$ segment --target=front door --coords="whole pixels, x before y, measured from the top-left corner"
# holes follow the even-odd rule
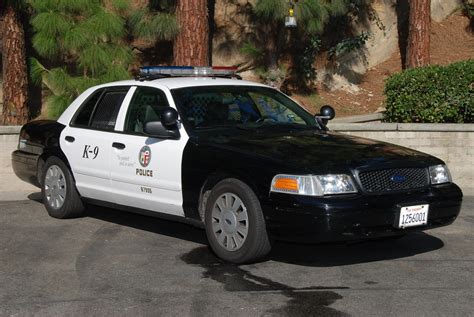
[[[123,134],[117,135],[119,142],[124,146],[120,148],[113,148],[111,155],[111,174],[112,186],[115,192],[115,200],[118,204],[170,214],[184,216],[181,181],[181,170],[182,154],[188,138],[184,132],[179,140],[165,140],[147,137],[143,132],[143,128],[146,122],[160,120],[160,110],[169,106],[166,95],[162,90],[151,87],[137,87],[124,117]]]

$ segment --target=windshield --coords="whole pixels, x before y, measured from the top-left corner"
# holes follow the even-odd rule
[[[251,129],[265,126],[313,128],[319,128],[314,117],[285,95],[272,88],[249,86],[200,86],[175,89],[171,91],[185,127],[193,131],[223,128],[234,128]]]

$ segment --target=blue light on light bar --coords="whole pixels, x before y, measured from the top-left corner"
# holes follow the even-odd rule
[[[182,66],[148,66],[140,68],[140,75],[145,77],[155,75],[180,76],[234,76],[236,71],[237,71],[237,67],[222,67],[218,66],[212,67],[204,67]]]
[[[144,72],[163,71],[168,70],[172,71],[173,70],[185,70],[183,69],[191,70],[195,68],[191,66],[147,66],[145,67],[140,67],[140,70]]]
[[[140,70],[140,75],[147,75],[162,74],[166,75],[179,74],[192,74],[194,67],[188,66],[148,66],[146,67],[141,67]]]

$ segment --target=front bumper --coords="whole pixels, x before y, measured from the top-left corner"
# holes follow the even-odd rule
[[[266,220],[267,228],[272,236],[282,240],[313,243],[318,242],[343,241],[357,240],[400,235],[410,232],[434,228],[451,224],[459,214],[462,202],[462,192],[456,184],[446,184],[431,187],[422,191],[376,195],[348,195],[319,198],[293,195],[272,193],[269,200],[262,205]],[[429,204],[428,224],[426,225],[402,229],[396,228],[401,206],[415,205]]]

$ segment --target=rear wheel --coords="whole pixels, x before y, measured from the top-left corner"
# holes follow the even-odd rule
[[[205,217],[206,232],[211,247],[216,254],[221,258],[227,261],[235,263],[241,263],[252,262],[262,258],[270,251],[271,247],[267,233],[264,219],[259,200],[251,188],[244,183],[236,179],[225,179],[217,184],[213,189],[206,204]]]
[[[43,169],[42,188],[42,194],[43,202],[50,216],[61,219],[79,217],[83,215],[84,205],[77,191],[71,172],[61,159],[54,157],[50,157],[46,162]]]

